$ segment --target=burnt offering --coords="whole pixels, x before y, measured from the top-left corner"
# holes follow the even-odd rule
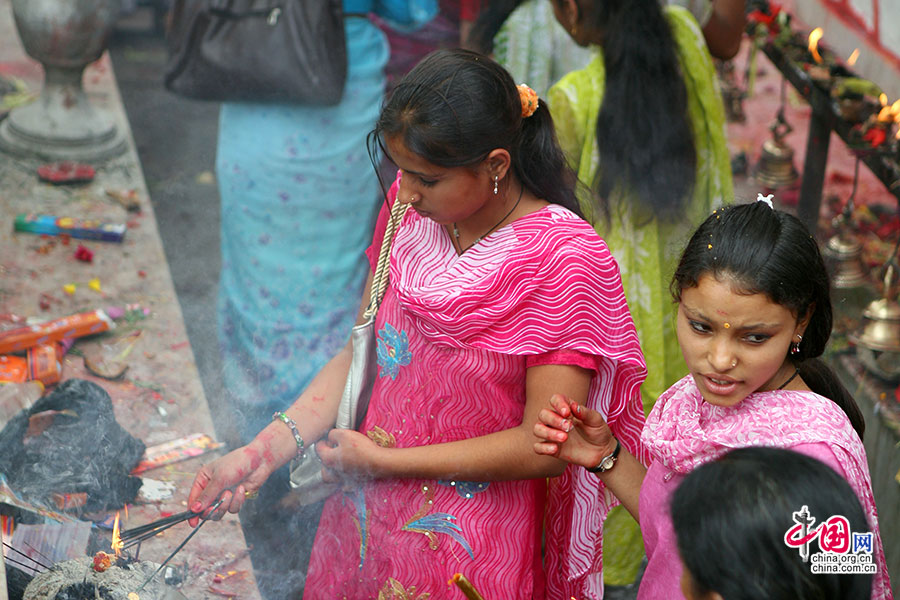
[[[138,591],[141,586],[159,567],[158,563],[147,561],[113,561],[110,567],[100,572],[94,569],[94,558],[87,556],[58,563],[50,569],[35,576],[25,590],[23,600],[95,600],[99,597],[103,600],[185,600],[184,596],[175,588],[166,584],[162,577],[154,578]]]
[[[79,600],[95,598],[99,598],[103,600],[113,600],[108,590],[101,586],[99,587],[91,583],[83,582],[68,585],[59,591],[56,595],[54,600]]]

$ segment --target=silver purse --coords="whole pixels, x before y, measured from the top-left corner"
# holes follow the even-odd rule
[[[409,205],[395,200],[379,253],[370,293],[370,302],[364,314],[365,322],[353,327],[351,331],[352,356],[349,371],[336,416],[335,429],[356,429],[365,417],[377,373],[375,329],[375,321],[378,308],[383,299],[389,279],[389,260],[390,248],[395,231]],[[302,456],[292,460],[290,466],[290,482],[302,505],[312,504],[326,498],[338,490],[338,485],[324,482],[322,475],[323,466],[317,453],[315,444],[310,444]]]

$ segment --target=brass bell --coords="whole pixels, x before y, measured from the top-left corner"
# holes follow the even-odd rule
[[[900,380],[900,304],[897,300],[898,290],[896,264],[892,261],[886,266],[883,287],[883,293],[881,298],[870,303],[863,312],[863,325],[860,335],[850,335],[850,341],[857,345],[857,355],[864,367],[873,373],[887,380]]]
[[[793,162],[794,150],[779,140],[773,139],[764,142],[758,164],[754,175],[757,181],[768,188],[775,189],[788,188],[795,184],[799,177],[799,173],[794,166]]]
[[[779,109],[775,122],[769,128],[772,133],[772,139],[765,141],[754,173],[755,179],[768,188],[773,189],[787,188],[793,186],[799,178],[799,174],[794,165],[794,150],[784,142],[784,137],[792,131],[792,127],[784,120],[783,109]]]
[[[827,241],[823,254],[832,279],[832,285],[836,288],[854,288],[866,283],[868,279],[862,260],[862,246],[852,234],[854,202],[858,182],[860,161],[857,157],[854,171],[853,188],[842,211],[832,221],[836,234]]]
[[[823,255],[831,273],[832,285],[837,288],[850,288],[857,287],[865,283],[868,278],[862,262],[862,245],[851,236],[842,231],[828,240],[823,251]]]

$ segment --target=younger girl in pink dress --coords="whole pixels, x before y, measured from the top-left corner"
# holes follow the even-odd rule
[[[374,262],[394,203],[411,205],[397,226],[390,250],[390,283],[376,320],[379,374],[361,431],[331,429],[351,358],[349,346],[326,366],[292,406],[247,445],[200,469],[188,500],[192,509],[202,513],[223,493],[232,513],[268,476],[314,440],[328,479],[342,482],[342,491],[328,499],[320,522],[306,580],[305,598],[461,598],[461,592],[447,582],[460,572],[487,598],[600,598],[600,526],[612,500],[593,476],[556,458],[535,455],[532,424],[552,393],[559,390],[602,413],[625,446],[639,456],[642,413],[638,387],[647,374],[614,259],[591,226],[578,215],[572,174],[555,139],[552,119],[544,103],[487,57],[463,50],[444,50],[429,55],[393,88],[371,138],[400,169],[377,225],[369,256]]]
[[[735,448],[750,446],[775,446],[807,454],[831,466],[848,481],[865,509],[874,540],[874,556],[878,571],[872,581],[873,599],[892,598],[862,437],[864,422],[858,406],[820,357],[833,328],[829,280],[816,242],[797,218],[772,208],[769,199],[717,210],[696,230],[683,253],[671,286],[678,305],[676,333],[690,373],[659,397],[643,429],[641,438],[652,458],[648,470],[619,444],[600,414],[558,394],[541,412],[533,432],[543,440],[534,447],[538,454],[558,457],[594,471],[640,523],[649,562],[639,587],[638,599],[682,598],[680,586],[681,569],[669,509],[669,498],[687,473]],[[785,514],[785,532],[793,525],[790,514]]]

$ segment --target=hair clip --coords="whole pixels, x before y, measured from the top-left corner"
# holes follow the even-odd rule
[[[533,115],[538,108],[539,98],[536,92],[526,84],[519,84],[517,87],[519,94],[522,108],[521,113],[522,118],[527,118]]]
[[[774,210],[773,202],[774,194],[769,194],[764,197],[762,193],[758,193],[757,202],[763,202],[767,204],[770,208]]]

